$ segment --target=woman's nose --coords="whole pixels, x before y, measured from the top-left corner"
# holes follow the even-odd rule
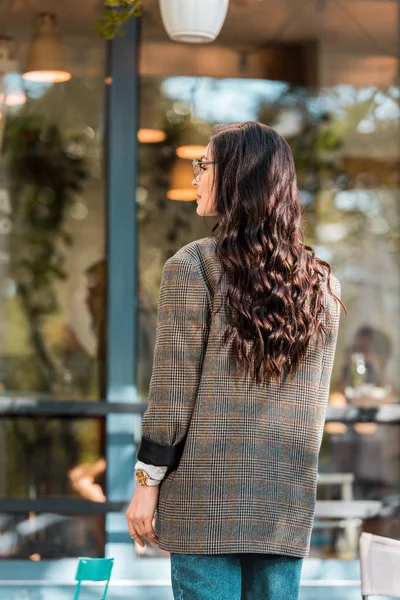
[[[195,187],[199,186],[198,185],[198,183],[196,179],[194,177],[192,181],[192,186]]]

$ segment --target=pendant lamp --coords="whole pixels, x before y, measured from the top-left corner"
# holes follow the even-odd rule
[[[71,77],[71,73],[67,69],[63,46],[60,39],[58,31],[56,14],[51,13],[40,13],[37,18],[36,30],[31,42],[28,53],[25,70],[23,75],[24,79],[31,81],[52,83],[68,81]]]
[[[165,28],[170,38],[175,41],[186,43],[209,43],[216,39],[221,30],[227,14],[229,0],[159,0],[162,20]]]
[[[142,78],[140,88],[140,118],[138,134],[138,142],[145,144],[163,142],[166,138],[166,134],[163,129],[164,123],[164,109],[158,87],[149,79]]]
[[[196,200],[196,191],[191,184],[194,176],[193,173],[192,166],[187,160],[177,159],[172,167],[171,176],[171,185],[167,195],[168,199],[178,201],[192,201]]]
[[[176,150],[176,154],[180,158],[189,160],[198,159],[205,154],[207,146],[211,133],[209,124],[199,123],[192,118],[191,117],[182,135],[179,145]]]

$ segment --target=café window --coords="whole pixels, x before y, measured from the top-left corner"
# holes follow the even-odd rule
[[[104,115],[104,95],[105,45],[92,26],[85,36],[76,31],[62,9],[59,15],[35,15],[33,6],[19,8],[10,5],[0,12],[7,25],[7,36],[0,40],[1,56],[9,68],[0,77],[0,392],[3,405],[16,399],[22,403],[39,402],[104,401],[106,341],[105,326],[106,257],[105,252]],[[84,418],[37,414],[23,417],[2,415],[0,419],[0,498],[3,508],[0,515],[0,559],[29,558],[36,559],[84,556],[102,556],[104,552],[104,516],[100,514],[54,514],[54,508],[46,510],[46,502],[55,499],[60,502],[78,500],[105,501],[105,423],[102,417]],[[40,36],[51,29],[48,52],[59,52],[60,64],[57,72],[48,71],[32,45],[33,35]]]

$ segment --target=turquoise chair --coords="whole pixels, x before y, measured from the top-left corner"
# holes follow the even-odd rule
[[[78,600],[82,581],[105,581],[105,588],[101,600],[105,600],[113,566],[114,560],[113,558],[94,558],[80,557],[76,574],[75,579],[78,582],[76,587],[74,600]]]

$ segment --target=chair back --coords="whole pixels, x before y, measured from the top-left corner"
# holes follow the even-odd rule
[[[400,597],[400,541],[363,532],[360,537],[360,555],[361,583],[362,593],[365,598],[371,595],[398,598]]]
[[[105,600],[113,566],[114,560],[113,558],[98,558],[80,557],[75,578],[77,582],[75,593],[74,600],[78,600],[82,581],[105,581],[105,586],[101,600]]]

